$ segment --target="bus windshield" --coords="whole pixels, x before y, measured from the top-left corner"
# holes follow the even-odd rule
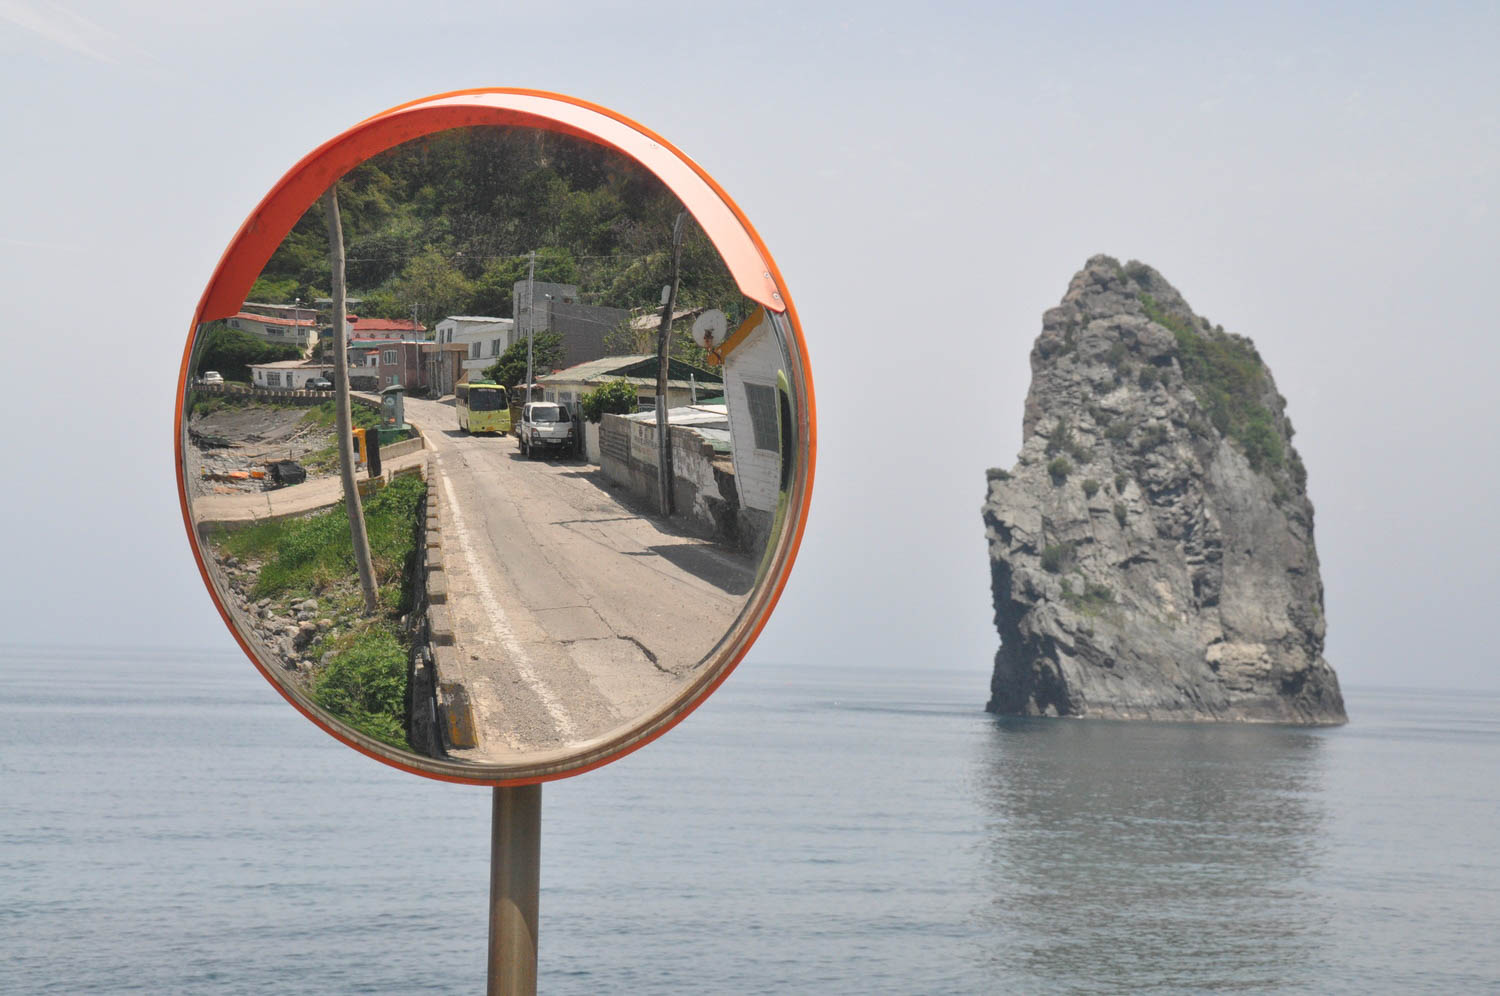
[[[496,411],[507,407],[505,392],[501,387],[483,387],[471,386],[468,392],[468,402],[471,410],[478,412]]]

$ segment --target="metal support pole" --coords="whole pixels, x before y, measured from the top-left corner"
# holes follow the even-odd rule
[[[535,996],[537,989],[537,958],[540,840],[541,784],[496,788],[493,797],[488,970],[488,996]]]

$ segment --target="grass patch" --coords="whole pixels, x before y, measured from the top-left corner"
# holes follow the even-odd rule
[[[1073,590],[1070,580],[1066,579],[1063,582],[1063,601],[1075,610],[1087,615],[1097,615],[1114,602],[1113,592],[1107,585],[1086,581],[1083,591],[1077,592]]]
[[[1248,340],[1225,334],[1205,335],[1189,319],[1164,311],[1149,294],[1140,294],[1139,299],[1148,317],[1172,332],[1177,342],[1179,361],[1185,378],[1216,430],[1239,444],[1253,468],[1259,471],[1281,467],[1285,457],[1283,440],[1276,429],[1274,415],[1260,400],[1268,388],[1263,361]]]
[[[231,556],[263,562],[252,595],[257,598],[285,596],[308,597],[357,574],[347,515],[342,500],[329,509],[304,518],[260,522],[232,532],[220,532],[213,541]],[[393,608],[400,608],[410,597],[401,584],[407,557],[415,550],[415,512],[425,492],[425,483],[418,475],[401,475],[362,503],[377,583],[381,588],[382,603],[394,598]]]

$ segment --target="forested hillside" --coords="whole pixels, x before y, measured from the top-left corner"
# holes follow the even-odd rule
[[[358,313],[373,317],[416,317],[430,329],[440,318],[455,314],[512,316],[512,286],[527,275],[527,253],[536,250],[536,280],[579,284],[584,303],[625,308],[655,309],[669,273],[671,226],[681,204],[652,174],[611,150],[570,137],[520,128],[469,128],[445,132],[401,145],[362,164],[338,183],[350,297],[362,298]],[[303,216],[265,268],[250,295],[252,301],[288,302],[329,295],[327,231],[320,202]],[[704,305],[722,308],[732,322],[747,313],[746,305],[710,242],[689,218],[683,251],[678,307]]]

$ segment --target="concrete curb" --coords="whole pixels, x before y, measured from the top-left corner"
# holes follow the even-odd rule
[[[431,653],[432,680],[436,689],[437,723],[445,750],[474,749],[478,744],[473,714],[467,690],[462,683],[458,661],[452,611],[448,603],[448,586],[444,560],[442,525],[443,513],[434,457],[429,456],[426,467],[427,495],[424,541],[426,609],[428,636]]]

